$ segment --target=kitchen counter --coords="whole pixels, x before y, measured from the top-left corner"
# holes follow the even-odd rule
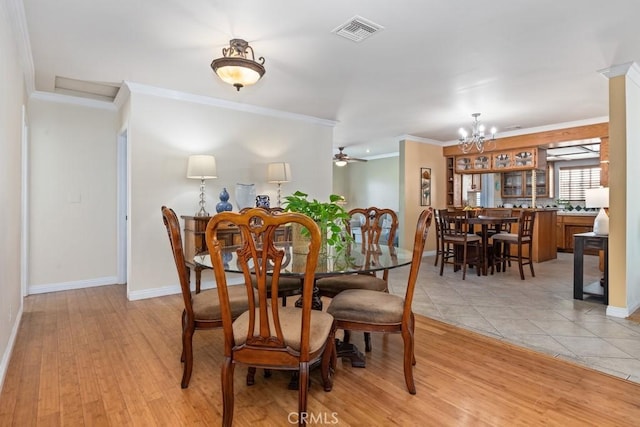
[[[563,216],[590,216],[594,217],[596,216],[598,212],[596,211],[571,211],[559,210],[556,215]]]

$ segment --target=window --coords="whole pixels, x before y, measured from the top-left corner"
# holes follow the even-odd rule
[[[600,166],[586,166],[584,167],[568,167],[559,169],[559,191],[558,198],[564,200],[585,200],[585,189],[596,188],[600,187],[600,176],[601,170]]]

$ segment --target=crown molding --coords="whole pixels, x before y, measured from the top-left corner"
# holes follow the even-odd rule
[[[426,143],[436,145],[443,146],[447,143],[442,141],[426,138],[415,136],[409,134],[405,134],[398,137],[398,140],[408,140],[416,142]]]
[[[6,2],[9,19],[16,42],[18,51],[22,64],[26,90],[28,95],[35,91],[35,71],[26,20],[23,2],[22,0],[7,0]]]
[[[129,89],[131,93],[145,94],[169,99],[205,105],[273,117],[301,121],[313,124],[330,127],[335,127],[339,121],[323,119],[305,115],[287,112],[230,101],[168,89],[127,81],[123,82]]]

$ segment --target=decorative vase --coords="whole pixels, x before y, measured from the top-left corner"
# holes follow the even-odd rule
[[[229,197],[229,193],[228,193],[226,188],[223,188],[222,192],[219,195],[220,201],[216,206],[216,211],[219,213],[225,211],[231,211],[232,209],[232,205],[229,201],[228,203]]]
[[[245,184],[237,183],[235,190],[235,198],[238,210],[241,210],[248,207],[253,207],[254,202],[256,197],[256,193],[255,184]]]

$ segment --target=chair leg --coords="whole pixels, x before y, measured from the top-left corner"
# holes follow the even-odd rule
[[[302,415],[306,415],[307,403],[307,399],[309,384],[309,367],[308,362],[301,362],[299,365],[299,384],[298,389],[299,393],[298,412],[298,425],[300,426],[306,424],[306,418]]]
[[[321,362],[321,374],[323,383],[324,391],[331,391],[333,383],[333,374],[335,367],[335,362],[336,360],[334,356],[336,352],[335,345],[335,326],[329,334],[322,357]]]
[[[371,336],[370,332],[364,332],[365,350],[367,352],[371,352]]]
[[[529,243],[529,264],[532,276],[533,277],[535,277],[534,269],[533,265],[532,256],[532,245],[533,244]]]
[[[520,244],[518,244],[518,264],[521,280],[525,280],[523,269],[522,247],[522,245]]]
[[[191,374],[192,374],[193,360],[192,337],[194,332],[195,326],[187,323],[184,328],[182,336],[183,342],[183,349],[182,353],[184,359],[183,374],[181,382],[181,388],[185,389],[189,385]]]
[[[234,386],[233,381],[234,363],[230,357],[225,357],[222,368],[221,376],[221,380],[223,399],[223,416],[222,425],[225,427],[231,427],[233,422],[234,402]]]
[[[465,280],[466,276],[467,264],[467,246],[465,243],[463,250],[463,273],[462,280]]]
[[[246,385],[249,386],[254,385],[255,381],[255,377],[256,369],[255,367],[249,367],[247,371],[246,381]],[[266,375],[266,370],[265,373]]]
[[[403,362],[405,381],[408,390],[410,394],[416,394],[416,390],[414,381],[413,376],[414,346],[413,335],[410,325],[405,325],[402,330],[402,334],[404,345],[404,353]]]

